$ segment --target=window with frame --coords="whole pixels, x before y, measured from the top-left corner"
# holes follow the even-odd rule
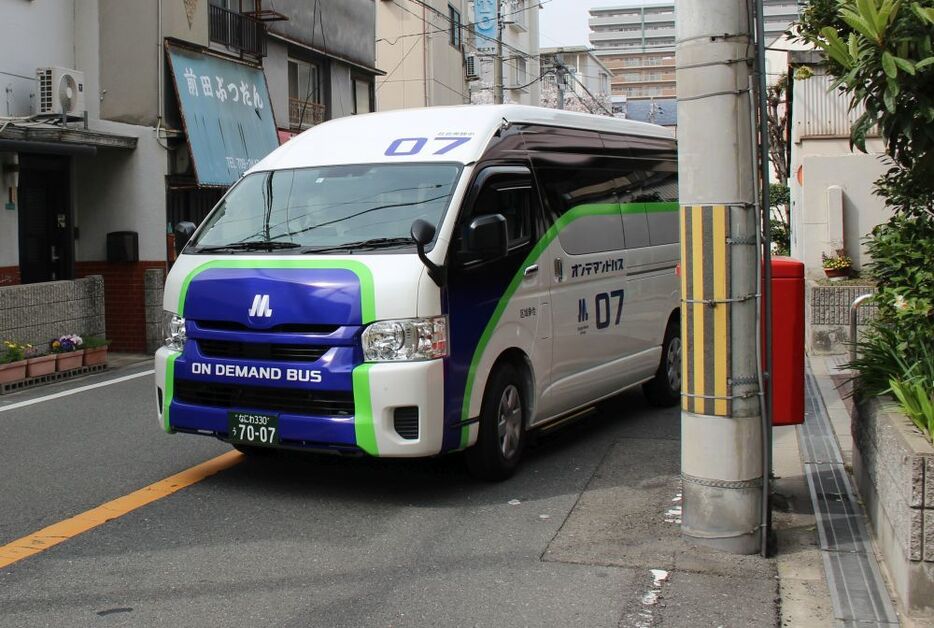
[[[290,128],[297,130],[308,128],[325,120],[325,107],[322,101],[321,78],[320,67],[315,63],[294,59],[288,59],[289,118]]]
[[[354,77],[352,82],[353,98],[353,114],[361,114],[373,111],[373,96],[372,81],[366,78],[358,77]]]
[[[449,40],[450,44],[456,48],[460,49],[461,45],[461,15],[459,11],[449,4],[450,35]]]
[[[473,220],[481,216],[499,214],[506,219],[508,248],[511,250],[526,244],[531,240],[533,200],[531,182],[527,179],[510,176],[500,176],[494,178],[486,184],[476,199],[471,213],[464,222],[462,228],[465,230]],[[462,239],[460,250],[465,250],[466,240]]]

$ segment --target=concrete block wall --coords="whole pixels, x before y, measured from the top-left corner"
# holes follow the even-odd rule
[[[162,317],[163,311],[163,298],[165,278],[165,272],[159,268],[148,268],[144,274],[146,349],[147,353],[154,353],[163,343]]]
[[[872,399],[861,403],[852,424],[854,443],[854,475],[882,553],[903,607],[912,615],[934,618],[934,447],[910,422],[895,403],[888,400]]]
[[[0,286],[0,338],[33,344],[38,347],[46,347],[51,338],[66,334],[75,333],[85,336],[103,336],[105,331],[104,284],[101,276],[90,276],[85,278],[72,281],[61,281],[22,285]]]
[[[847,353],[850,347],[849,328],[849,312],[851,303],[860,295],[875,293],[875,288],[868,286],[831,286],[819,285],[813,281],[808,281],[806,289],[806,347],[809,354],[836,354]],[[876,315],[877,309],[871,301],[860,306],[857,317],[857,326],[864,328]]]

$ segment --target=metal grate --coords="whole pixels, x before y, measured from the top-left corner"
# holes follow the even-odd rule
[[[313,362],[318,360],[331,348],[327,346],[296,344],[253,343],[219,340],[211,340],[201,339],[197,341],[201,353],[207,357],[218,358],[235,358],[257,360],[271,360]]]
[[[419,423],[418,425],[419,414],[417,406],[408,406],[395,408],[394,413],[394,429],[401,438],[408,440],[417,440],[419,436]]]
[[[864,521],[864,515],[853,491],[814,376],[809,372],[806,377],[806,420],[797,430],[801,453],[817,524],[819,540],[835,619],[842,625],[898,626],[898,619],[879,570]]]
[[[255,329],[245,324],[231,321],[221,321],[199,320],[195,322],[199,329],[225,331],[248,331],[254,333],[288,333],[311,334],[330,334],[341,328],[337,325],[331,325],[296,323],[289,323],[277,325],[263,329]]]
[[[220,408],[254,409],[261,411],[276,411],[302,415],[319,416],[352,416],[355,410],[352,392],[328,391],[315,391],[304,389],[245,386],[175,380],[174,397],[183,403]]]
[[[209,40],[232,48],[259,57],[266,57],[266,29],[264,24],[255,18],[211,4],[208,6],[209,12]]]

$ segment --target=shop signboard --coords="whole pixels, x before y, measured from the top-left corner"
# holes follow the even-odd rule
[[[198,183],[205,186],[230,186],[245,172],[278,146],[279,142],[264,74],[261,70],[251,66],[176,47],[169,47],[168,51],[176,89]]]

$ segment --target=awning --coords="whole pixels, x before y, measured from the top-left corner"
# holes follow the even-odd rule
[[[169,57],[185,129],[197,179],[201,186],[230,186],[245,172],[278,146],[278,139],[264,74],[257,68],[178,47],[168,46]]]
[[[67,154],[93,154],[98,147],[131,150],[136,148],[138,138],[130,136],[124,136],[81,128],[71,128],[45,122],[21,120],[23,121],[0,121],[0,151]]]

